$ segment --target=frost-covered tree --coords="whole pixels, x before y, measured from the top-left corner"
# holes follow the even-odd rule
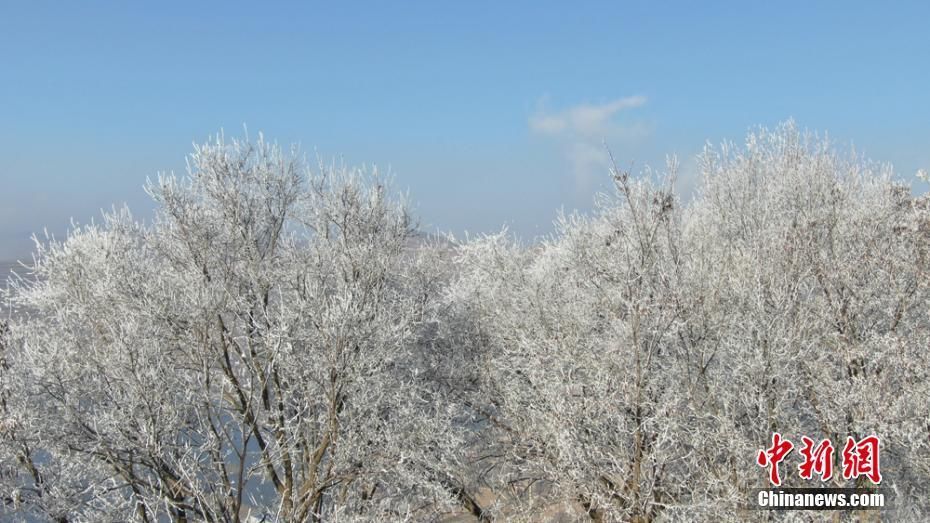
[[[615,195],[600,197],[595,215],[561,218],[552,238],[526,249],[500,234],[472,241],[459,251],[460,274],[450,290],[450,302],[465,321],[459,331],[473,353],[473,371],[482,384],[466,401],[488,426],[484,443],[485,481],[499,492],[501,513],[532,519],[554,503],[574,505],[574,513],[605,521],[689,520],[716,521],[779,516],[771,513],[743,513],[748,488],[766,486],[766,476],[755,464],[756,454],[777,430],[800,443],[800,436],[830,439],[837,447],[835,469],[840,470],[840,451],[845,438],[879,434],[885,479],[881,486],[897,491],[895,518],[918,519],[927,513],[930,373],[927,262],[930,222],[926,199],[914,199],[887,168],[836,151],[827,140],[800,132],[791,122],[774,130],[751,133],[743,146],[709,147],[701,157],[704,182],[694,201],[683,207],[666,188],[614,171]],[[798,478],[795,460],[782,465],[787,486],[812,486]],[[868,486],[866,481],[845,481],[835,474],[832,486]]]
[[[703,182],[692,202],[683,203],[674,195],[675,162],[664,177],[648,170],[639,178],[612,168],[613,193],[598,196],[593,213],[560,216],[554,234],[536,244],[522,245],[503,233],[462,242],[425,242],[415,234],[406,208],[376,173],[322,165],[311,171],[296,157],[268,144],[218,141],[195,149],[187,177],[164,176],[147,186],[158,207],[154,221],[140,224],[125,210],[108,213],[101,224],[75,228],[64,241],[38,242],[32,276],[12,282],[0,331],[0,516],[67,521],[188,521],[439,520],[450,512],[483,520],[541,520],[650,521],[832,520],[833,513],[746,512],[748,488],[768,485],[754,458],[776,430],[799,445],[801,436],[833,441],[837,471],[845,438],[880,435],[883,482],[898,495],[887,519],[921,521],[930,513],[930,279],[930,201],[895,180],[890,169],[838,151],[825,139],[801,132],[792,123],[751,133],[743,144],[708,147],[700,157]],[[785,486],[813,486],[797,475],[797,450],[781,467]],[[829,486],[870,486],[864,478],[846,481],[837,472]]]
[[[420,377],[418,351],[430,296],[416,276],[424,270],[409,252],[413,228],[408,212],[376,173],[324,165],[312,171],[297,157],[263,141],[227,143],[222,138],[194,149],[187,177],[161,176],[146,187],[158,206],[153,223],[138,223],[124,210],[107,214],[101,224],[75,228],[65,240],[38,243],[32,278],[15,281],[10,299],[19,311],[4,334],[0,418],[0,489],[5,513],[66,521],[179,521],[425,519],[445,508],[456,494],[447,471],[457,436],[447,428],[452,413]]]
[[[801,132],[790,122],[773,131],[751,133],[742,148],[730,144],[707,149],[701,159],[706,182],[684,221],[688,261],[686,292],[695,300],[689,327],[696,335],[687,338],[690,351],[714,358],[702,382],[706,405],[717,427],[705,427],[705,444],[698,448],[693,467],[712,477],[733,479],[718,483],[710,493],[736,500],[742,487],[761,486],[746,473],[746,457],[763,446],[772,432],[779,431],[798,441],[801,436],[830,439],[837,448],[835,468],[839,469],[841,448],[847,437],[881,436],[885,486],[898,492],[895,517],[915,519],[930,510],[927,500],[928,411],[930,359],[926,349],[930,335],[927,249],[930,244],[926,199],[913,199],[908,188],[894,181],[890,168],[836,152],[827,139]],[[804,486],[793,466],[786,473],[787,485]],[[845,482],[838,473],[831,485],[864,486],[866,482]]]
[[[682,315],[675,298],[680,263],[679,206],[668,183],[661,187],[613,169],[614,195],[600,197],[594,217],[575,215],[560,218],[556,235],[534,248],[522,249],[502,235],[478,239],[462,249],[459,261],[463,267],[450,298],[473,317],[472,343],[479,354],[481,389],[471,403],[488,420],[494,446],[487,458],[499,461],[498,480],[514,494],[512,501],[526,516],[556,502],[578,505],[595,520],[648,520],[658,515],[663,505],[674,501],[689,479],[674,473],[674,460],[679,458],[675,436],[688,430],[681,416],[683,364],[673,349]]]

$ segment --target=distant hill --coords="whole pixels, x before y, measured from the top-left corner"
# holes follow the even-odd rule
[[[7,285],[7,280],[11,275],[11,271],[15,269],[18,273],[23,273],[24,271],[21,265],[17,261],[0,260],[0,288],[5,288]]]
[[[445,235],[434,233],[419,231],[415,231],[408,241],[408,245],[411,247],[420,247],[426,245],[440,246],[442,247],[451,248],[456,246],[456,244],[449,240]]]

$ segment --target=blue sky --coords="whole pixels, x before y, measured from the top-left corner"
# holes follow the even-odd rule
[[[692,160],[706,141],[741,140],[749,128],[794,118],[801,127],[822,131],[880,161],[892,162],[905,179],[930,162],[930,3],[783,2],[579,3],[556,2],[250,3],[222,2],[29,2],[4,3],[0,15],[0,260],[29,253],[28,235],[45,227],[61,235],[71,218],[85,223],[111,205],[126,202],[143,218],[152,210],[142,189],[145,178],[163,170],[182,171],[191,145],[224,128],[227,135],[261,131],[281,143],[300,142],[307,153],[392,168],[397,186],[409,191],[424,228],[460,232],[494,231],[505,225],[526,238],[549,232],[558,207],[587,209],[593,192],[607,186],[601,142],[606,141],[621,165],[662,165],[666,154],[678,154],[683,163],[682,190],[686,193],[695,176]]]

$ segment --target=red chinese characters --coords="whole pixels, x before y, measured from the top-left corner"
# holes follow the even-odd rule
[[[780,434],[776,432],[772,437],[772,446],[768,449],[760,450],[757,457],[757,464],[762,467],[770,467],[770,480],[773,485],[778,486],[781,484],[781,480],[778,469],[779,464],[790,453],[793,448],[793,444],[786,439],[783,439]]]
[[[849,436],[841,453],[842,463],[842,478],[849,480],[864,476],[877,485],[882,481],[879,457],[879,438],[873,434],[858,441]],[[804,460],[798,467],[800,478],[809,480],[813,479],[815,473],[820,476],[821,481],[829,480],[833,475],[833,468],[835,449],[833,445],[827,438],[816,443],[813,439],[802,436],[803,445],[799,451]],[[781,486],[782,480],[779,471],[779,465],[790,453],[794,448],[794,444],[775,431],[772,436],[771,447],[759,451],[756,460],[759,467],[769,467],[770,482],[775,486]]]
[[[834,449],[833,445],[829,440],[825,439],[818,444],[815,449],[813,440],[805,436],[801,438],[804,445],[800,451],[804,459],[803,463],[799,466],[800,476],[804,479],[812,479],[813,473],[815,472],[820,475],[822,481],[826,481],[832,477],[832,472]]]
[[[843,463],[843,478],[852,479],[865,476],[875,484],[881,483],[881,478],[879,459],[879,440],[877,436],[871,435],[856,442],[852,437],[848,437],[842,453]]]

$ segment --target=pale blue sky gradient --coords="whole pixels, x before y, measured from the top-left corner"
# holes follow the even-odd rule
[[[392,168],[398,187],[409,190],[426,230],[490,232],[506,224],[526,239],[550,231],[557,207],[587,208],[593,192],[606,186],[600,143],[605,139],[621,164],[662,164],[667,153],[677,153],[683,161],[683,192],[695,182],[692,159],[706,141],[741,140],[749,128],[794,118],[801,127],[823,131],[878,160],[892,162],[905,179],[930,162],[930,3],[782,2],[578,2],[373,2],[364,4],[195,2],[5,2],[0,15],[0,260],[29,253],[29,234],[46,228],[61,235],[71,218],[85,223],[113,204],[127,203],[143,218],[152,209],[142,188],[145,178],[163,170],[182,170],[191,145],[224,128],[227,135],[262,132],[281,143],[300,142],[306,152]]]

